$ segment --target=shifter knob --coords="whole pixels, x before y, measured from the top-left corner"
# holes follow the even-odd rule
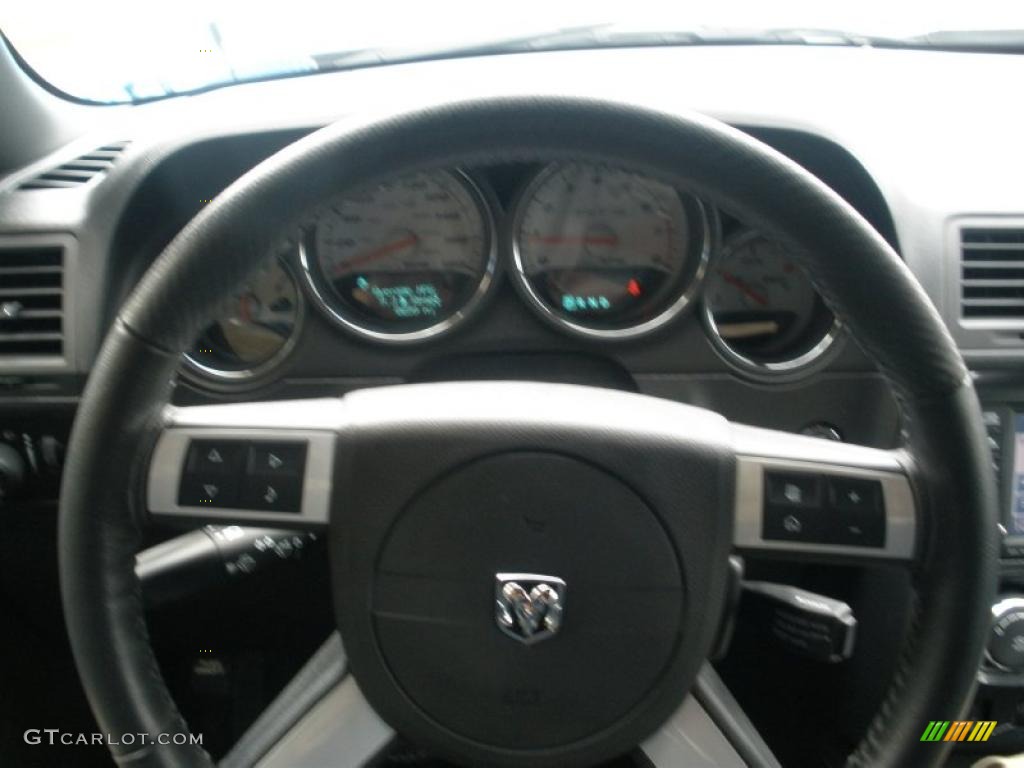
[[[25,475],[25,463],[19,452],[11,446],[5,443],[0,443],[0,505],[23,484]]]
[[[993,622],[986,650],[986,657],[992,664],[1001,669],[1012,672],[1024,672],[1024,596],[1010,595],[1002,598],[992,606]]]

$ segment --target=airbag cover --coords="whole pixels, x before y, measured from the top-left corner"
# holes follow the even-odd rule
[[[546,748],[578,741],[613,724],[641,700],[667,666],[680,637],[685,591],[677,558],[665,529],[642,498],[614,475],[586,462],[555,453],[512,452],[481,459],[453,471],[421,493],[398,519],[384,545],[375,578],[373,606],[377,638],[386,664],[407,695],[440,725],[468,739],[503,748]],[[506,571],[550,575],[565,581],[564,608],[560,630],[542,641],[526,644],[501,631],[495,616],[495,575]]]

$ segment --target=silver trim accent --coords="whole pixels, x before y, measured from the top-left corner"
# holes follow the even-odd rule
[[[164,409],[164,423],[166,428],[206,427],[211,428],[254,429],[287,429],[336,431],[346,423],[346,411],[342,397],[325,397],[289,400],[228,403],[186,407],[168,406]]]
[[[711,220],[707,210],[701,201],[693,195],[676,190],[685,206],[688,201],[696,208],[699,217],[697,223],[702,229],[702,244],[698,262],[689,283],[683,286],[679,296],[658,315],[637,325],[614,329],[594,328],[570,321],[555,310],[533,289],[526,275],[519,240],[519,229],[530,200],[538,187],[567,163],[554,162],[541,169],[531,180],[518,196],[513,208],[512,224],[509,237],[512,255],[510,272],[512,281],[526,301],[543,319],[560,329],[578,337],[614,341],[635,339],[657,331],[679,316],[693,301],[705,277],[712,247],[712,231]]]
[[[62,263],[61,303],[62,321],[61,335],[62,351],[60,355],[11,355],[0,354],[0,374],[11,373],[43,373],[70,372],[77,369],[77,355],[78,345],[76,335],[84,328],[77,315],[76,292],[80,287],[78,281],[78,240],[71,235],[56,233],[44,234],[0,235],[0,252],[5,248],[34,247],[58,247],[63,250]]]
[[[656,768],[746,768],[747,764],[699,702],[692,695],[687,697],[673,715],[656,732],[640,745],[640,749]]]
[[[321,768],[326,765],[338,768],[356,768],[364,765],[388,745],[394,736],[394,732],[376,713],[367,701],[351,675],[347,675],[335,687],[295,724],[292,728],[257,764],[258,768]]]
[[[340,310],[330,298],[330,291],[320,285],[319,268],[308,246],[306,234],[299,238],[298,255],[305,283],[314,301],[329,319],[344,330],[362,338],[389,345],[415,344],[443,335],[460,325],[477,311],[496,283],[498,267],[498,242],[497,229],[490,199],[484,194],[479,185],[460,169],[434,171],[447,175],[467,189],[476,204],[488,236],[489,243],[484,270],[478,285],[463,307],[437,323],[423,329],[401,333],[390,333],[366,327]]]
[[[147,488],[147,507],[153,515],[201,519],[231,519],[243,524],[251,522],[272,522],[293,525],[302,523],[324,525],[329,521],[336,431],[343,422],[342,400],[333,398],[295,401],[266,402],[165,409],[165,415],[168,426],[158,439],[150,463]],[[189,443],[193,439],[231,439],[260,441],[303,440],[308,442],[301,509],[296,513],[214,507],[184,506],[178,504],[178,491]]]
[[[277,261],[294,284],[297,300],[296,317],[292,332],[278,351],[267,360],[251,368],[229,371],[216,368],[199,362],[188,352],[183,354],[186,372],[196,374],[192,377],[203,384],[215,381],[224,384],[239,384],[252,382],[265,376],[279,367],[291,354],[297,345],[304,326],[306,311],[306,301],[294,268],[284,256],[276,256]]]
[[[916,504],[912,488],[897,458],[892,452],[732,424],[737,456],[734,543],[739,548],[901,560],[912,560],[916,550]],[[762,539],[764,469],[819,473],[838,476],[881,481],[886,518],[885,546],[881,548],[768,540]]]
[[[745,356],[733,348],[726,339],[722,337],[708,302],[706,292],[702,297],[700,310],[706,334],[718,354],[729,364],[743,373],[761,381],[783,382],[803,377],[819,370],[836,355],[842,346],[834,343],[843,335],[843,325],[837,316],[833,315],[833,322],[822,338],[806,351],[791,359],[771,362],[761,362]],[[747,240],[766,236],[756,230],[747,229],[729,238],[722,246],[721,253],[714,258],[720,258],[726,253],[744,244]]]

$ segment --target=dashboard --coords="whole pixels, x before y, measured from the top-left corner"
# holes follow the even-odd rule
[[[1024,105],[1007,97],[1007,85],[1024,79],[1022,57],[829,47],[711,46],[534,53],[389,66],[252,84],[135,107],[81,108],[82,135],[0,178],[0,482],[17,454],[23,478],[11,504],[51,504],[57,493],[63,444],[104,334],[137,281],[188,222],[242,174],[283,147],[324,125],[389,107],[463,96],[561,92],[611,97],[669,111],[689,108],[712,115],[761,140],[811,171],[849,202],[897,250],[939,311],[976,377],[1003,497],[1002,626],[980,676],[977,718],[1024,724],[1024,639],[1024,563],[1024,205],[1019,131]],[[737,422],[882,448],[896,446],[906,425],[884,380],[792,258],[789,245],[691,193],[591,157],[548,165],[521,163],[432,168],[322,201],[265,248],[262,266],[184,355],[172,402],[183,405],[325,396],[394,383],[474,379],[555,381],[629,390],[709,408]],[[857,606],[865,643],[896,644],[905,586],[871,575]],[[827,593],[839,580],[808,567],[789,580]],[[842,674],[852,690],[885,674],[871,663]]]
[[[88,110],[83,136],[0,179],[0,302],[0,401],[18,413],[72,411],[106,329],[139,277],[190,219],[250,167],[320,126],[396,104],[418,105],[453,96],[530,92],[609,96],[665,110],[696,109],[729,122],[804,166],[849,201],[900,254],[939,310],[973,371],[992,421],[993,445],[1013,464],[1013,418],[1024,399],[1024,301],[1020,294],[1024,256],[1024,213],[1017,181],[1024,172],[1015,130],[1021,107],[1005,99],[998,85],[1023,67],[1017,56],[790,46],[710,47],[549,52],[397,65],[253,84],[140,106]],[[539,379],[628,389],[711,408],[736,421],[880,447],[896,445],[902,428],[897,407],[883,380],[788,254],[788,246],[686,191],[589,158],[545,166],[522,163],[429,169],[322,202],[266,250],[263,269],[229,304],[185,356],[173,399],[180,404],[320,396],[381,384],[452,379]],[[984,106],[971,111],[945,109],[956,98]],[[1003,472],[1007,521],[1014,501]],[[659,87],[665,73],[681,73],[670,89]],[[21,420],[7,416],[10,434],[21,435]],[[964,142],[981,129],[986,140]],[[872,83],[852,98],[854,84]]]

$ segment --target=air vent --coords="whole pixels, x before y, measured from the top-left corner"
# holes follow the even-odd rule
[[[961,314],[964,319],[1024,321],[1024,228],[993,228],[964,228],[960,230],[961,262]]]
[[[29,179],[18,186],[19,190],[30,190],[77,187],[103,175],[111,168],[130,142],[122,141],[105,145],[77,158]]]
[[[0,368],[8,357],[21,358],[32,358],[44,356],[60,356],[64,353],[63,340],[64,293],[63,288],[64,266],[64,249],[59,246],[41,246],[0,247]]]

